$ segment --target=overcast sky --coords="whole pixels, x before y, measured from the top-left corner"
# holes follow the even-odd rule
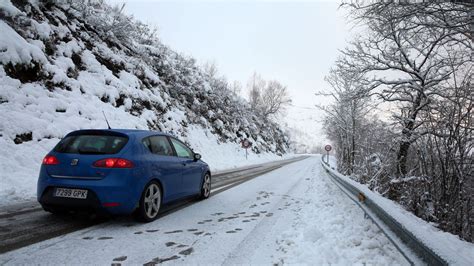
[[[295,106],[289,110],[287,118],[288,124],[315,136],[321,135],[319,120],[321,116],[317,110],[313,109],[315,102],[328,100],[315,97],[314,92],[328,87],[323,78],[338,56],[338,49],[342,49],[348,39],[350,27],[346,25],[343,11],[338,10],[339,1],[179,1],[172,2],[144,0],[140,1],[108,0],[112,3],[126,3],[125,12],[142,21],[157,27],[161,41],[177,51],[196,58],[200,64],[210,61],[216,63],[221,74],[227,77],[229,81],[238,80],[244,85],[255,70],[265,79],[275,79],[287,85]]]

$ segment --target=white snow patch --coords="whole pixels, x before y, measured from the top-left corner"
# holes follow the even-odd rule
[[[0,10],[1,10],[6,13],[6,15],[13,17],[14,17],[20,14],[25,14],[22,12],[12,4],[10,0],[2,0],[0,3]]]
[[[40,48],[36,46],[29,43],[23,38],[15,31],[3,21],[0,21],[0,31],[2,36],[0,39],[0,61],[2,64],[13,63],[13,64],[20,63],[29,63],[33,60],[40,62],[46,63],[47,60]]]

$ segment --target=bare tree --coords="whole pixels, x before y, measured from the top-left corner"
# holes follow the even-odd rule
[[[261,113],[263,117],[268,118],[273,115],[277,115],[282,113],[285,109],[291,102],[291,99],[288,92],[287,87],[283,85],[279,82],[275,80],[266,81],[258,74],[255,71],[247,83],[247,85],[249,92],[249,102],[252,109],[256,111]]]
[[[406,12],[406,7],[411,5],[403,5],[391,2],[382,2],[366,6],[351,5],[357,19],[363,20],[370,30],[366,38],[361,37],[352,42],[352,46],[343,51],[344,57],[340,63],[346,65],[346,69],[359,73],[364,73],[366,89],[386,102],[392,102],[400,106],[399,113],[395,116],[400,126],[400,143],[397,155],[397,170],[398,176],[404,176],[408,173],[407,162],[409,148],[419,135],[417,130],[424,123],[419,118],[420,113],[428,109],[431,102],[438,97],[444,97],[443,83],[452,78],[453,70],[447,63],[446,55],[451,54],[454,49],[458,51],[453,63],[459,67],[470,62],[472,58],[471,52],[457,44],[454,40],[457,33],[446,29],[436,30],[426,26],[432,19],[428,16]]]
[[[264,117],[268,118],[271,115],[276,115],[281,113],[285,111],[285,109],[292,101],[288,93],[287,87],[283,85],[279,82],[275,80],[270,80],[261,95],[261,100],[262,104],[261,109]]]
[[[211,61],[213,62],[206,62],[203,66],[204,73],[206,73],[209,77],[210,78],[217,78],[218,73],[218,69],[217,65],[215,61]]]
[[[266,86],[266,82],[260,75],[255,72],[254,72],[247,83],[249,102],[252,109],[253,110],[258,110],[262,103],[261,100],[262,92]]]
[[[242,86],[241,82],[237,81],[233,81],[233,83],[229,86],[231,86],[230,90],[235,94],[238,95],[240,94],[242,90]]]
[[[357,148],[360,138],[360,132],[363,120],[369,109],[369,99],[359,83],[360,76],[344,70],[342,65],[336,65],[336,67],[331,69],[325,79],[332,89],[316,93],[316,95],[325,96],[330,96],[334,102],[330,105],[326,106],[317,106],[326,113],[327,117],[325,123],[327,131],[331,130],[334,135],[329,134],[336,146],[338,159],[341,162],[338,167],[341,172],[345,174],[353,174],[355,170]]]

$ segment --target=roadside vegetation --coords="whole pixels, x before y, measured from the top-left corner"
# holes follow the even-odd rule
[[[474,127],[473,114],[474,101],[473,68],[472,4],[461,1],[446,2],[348,1],[341,5],[341,9],[349,14],[350,20],[360,32],[341,53],[339,58],[326,78],[330,88],[317,94],[330,97],[333,101],[332,105],[320,106],[326,113],[325,128],[327,135],[335,145],[338,162],[338,170],[383,195],[401,204],[408,210],[427,221],[435,223],[440,229],[453,233],[470,242],[474,241],[474,213],[472,207],[474,199],[473,155],[474,147],[473,131]]]

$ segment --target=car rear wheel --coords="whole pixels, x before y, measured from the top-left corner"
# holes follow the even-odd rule
[[[206,174],[203,179],[202,187],[201,188],[200,199],[205,199],[209,198],[211,191],[211,177],[209,173],[206,173]]]
[[[141,221],[146,222],[150,222],[157,219],[158,215],[161,205],[161,198],[162,200],[161,190],[159,184],[155,181],[151,181],[145,188],[143,192],[140,200],[139,207],[137,210],[137,218]]]

